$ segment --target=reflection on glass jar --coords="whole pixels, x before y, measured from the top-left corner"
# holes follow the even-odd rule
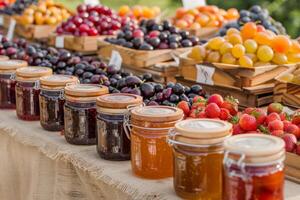
[[[224,189],[226,192],[223,199],[228,200],[249,200],[261,199],[284,200],[284,163],[285,153],[284,146],[284,142],[279,138],[272,136],[260,134],[247,134],[245,135],[237,135],[225,141],[224,172]]]
[[[203,119],[197,119],[193,120],[186,120],[176,123],[174,131],[170,131],[168,142],[173,146],[174,164],[174,187],[177,195],[185,199],[206,199],[217,200],[222,199],[222,171],[223,149],[223,143],[224,139],[231,135],[231,124],[219,120]]]
[[[172,160],[173,160],[171,147],[168,145],[166,139],[167,139],[168,131],[173,128],[176,122],[182,119],[183,113],[181,109],[165,106],[147,106],[140,108],[136,108],[131,111],[131,159],[131,163],[132,169],[134,174],[143,178],[152,179],[159,179],[169,177],[171,177],[173,173],[173,169]]]
[[[65,94],[66,102],[64,106],[64,134],[66,141],[72,144],[83,145],[89,145],[96,144],[96,116],[97,112],[96,107],[96,98],[100,96],[108,93],[108,88],[104,86],[88,84],[77,84],[75,85],[69,85],[65,87]]]
[[[17,69],[16,74],[16,81],[17,79],[16,88],[16,112],[19,119],[31,121],[40,119],[39,99],[40,89],[40,84],[39,79],[44,76],[51,75],[53,71],[49,68],[43,67],[26,67]]]
[[[97,98],[97,108],[98,112],[97,119],[97,149],[100,156],[101,157],[108,160],[130,160],[130,141],[124,130],[124,119],[129,112],[127,108],[141,105],[143,101],[141,96],[130,94],[124,94],[120,93],[118,94],[110,94],[101,96]]]

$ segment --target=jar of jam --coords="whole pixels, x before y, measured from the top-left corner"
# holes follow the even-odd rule
[[[15,87],[16,83],[15,78],[16,69],[27,66],[27,62],[19,60],[2,60],[0,56],[0,108],[9,109],[15,109],[16,105],[15,92]]]
[[[79,83],[78,78],[74,76],[62,75],[53,75],[49,76],[41,77],[40,82],[41,90],[39,99],[40,105],[40,123],[42,127],[46,130],[51,131],[61,131],[64,126],[64,105],[65,101],[64,96],[64,89],[66,85]]]
[[[174,166],[173,181],[174,187],[177,195],[184,199],[203,199],[218,200],[222,199],[222,172],[223,150],[223,141],[232,134],[232,125],[229,123],[224,121],[211,119],[188,119],[176,123],[175,128],[170,132],[168,141],[173,147]]]
[[[66,141],[72,144],[83,145],[96,145],[96,116],[97,112],[96,107],[96,99],[100,96],[109,93],[108,88],[104,86],[92,84],[76,84],[74,85],[69,85],[65,87],[65,97],[66,101],[64,107],[64,134]]]
[[[142,97],[137,95],[129,94],[118,93],[116,94],[109,94],[101,96],[97,98],[97,149],[100,156],[101,157],[108,160],[130,160],[130,141],[125,132],[123,123],[126,115],[127,118],[128,112],[128,108],[131,107],[142,105],[143,101]]]
[[[285,156],[284,141],[280,138],[268,135],[253,133],[255,134],[246,134],[233,136],[224,142],[225,153],[224,160],[224,192],[225,190],[223,199],[228,200],[284,200],[284,163]]]
[[[52,69],[45,67],[24,67],[16,70],[16,112],[19,119],[31,121],[40,119],[39,99],[40,87],[40,83],[39,79],[44,76],[48,76],[52,74]]]
[[[131,122],[129,123],[131,127],[131,165],[134,174],[140,177],[150,179],[159,179],[173,176],[173,165],[172,150],[166,141],[169,130],[174,127],[175,123],[179,121],[183,118],[183,113],[181,109],[167,106],[148,106],[135,108],[131,112]]]

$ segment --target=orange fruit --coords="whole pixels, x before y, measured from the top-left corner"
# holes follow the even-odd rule
[[[182,7],[183,8],[179,8],[176,10],[176,14],[175,15],[177,19],[180,19],[181,18],[186,14],[187,10],[188,9],[186,9]]]
[[[273,38],[272,43],[271,45],[274,50],[279,53],[286,53],[290,50],[289,49],[292,45],[291,41],[290,40],[287,36],[282,35],[278,35]]]
[[[300,43],[298,41],[294,40],[292,40],[291,43],[290,52],[293,53],[300,53]]]
[[[226,19],[230,20],[237,19],[239,17],[239,13],[237,9],[233,8],[229,8],[231,9],[228,9],[226,14],[225,17]]]
[[[178,28],[184,29],[188,27],[189,25],[185,20],[181,19],[179,20],[177,20],[175,24]]]
[[[240,35],[236,33],[233,34],[229,35],[228,36],[228,40],[231,44],[235,45],[236,44],[242,44],[243,42],[241,35]]]
[[[241,32],[241,34],[243,39],[250,39],[254,38],[257,32],[257,27],[255,23],[253,22],[248,22],[242,27]]]
[[[126,5],[124,5],[120,7],[118,11],[118,14],[121,16],[126,16],[130,11],[130,7]]]
[[[206,15],[202,14],[198,16],[197,16],[195,20],[197,22],[203,27],[207,25],[206,24],[209,22],[210,18]]]

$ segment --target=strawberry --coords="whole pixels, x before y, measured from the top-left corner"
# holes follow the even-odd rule
[[[239,124],[234,124],[233,127],[233,135],[241,134],[245,132],[240,126]]]
[[[253,113],[251,112],[256,108],[249,107],[245,109],[243,113],[249,114]]]
[[[206,106],[205,111],[205,113],[208,118],[218,118],[220,114],[220,110],[219,106],[215,103],[210,103]]]
[[[297,125],[300,124],[300,111],[297,111],[293,114],[292,119],[292,123]]]
[[[229,110],[225,109],[226,108],[222,108],[221,107],[220,112],[219,118],[222,120],[226,121],[230,119],[231,117]]]
[[[300,138],[300,130],[298,126],[294,124],[290,124],[286,129],[285,132],[288,133],[292,134],[296,136],[296,138]]]
[[[295,145],[297,145],[296,148],[295,153],[298,155],[300,155],[300,143],[299,142]]]
[[[276,113],[280,114],[283,110],[283,108],[282,104],[278,103],[272,103],[268,106],[267,110],[268,114],[275,112]]]
[[[220,108],[221,106],[222,105],[224,101],[222,96],[218,94],[214,94],[212,95],[208,98],[208,103],[207,101],[208,104],[212,103],[216,103]]]
[[[195,96],[193,99],[193,103],[195,103],[200,102],[204,100],[205,101],[204,97],[200,96]]]
[[[290,134],[284,134],[282,137],[283,141],[284,139],[285,144],[285,148],[287,152],[293,152],[296,147],[297,139],[295,136],[296,135]]]
[[[184,112],[185,116],[189,116],[190,112],[190,108],[188,102],[184,101],[182,101],[178,103],[177,106],[179,108]]]
[[[200,111],[197,115],[197,118],[207,118],[207,117],[204,110]]]
[[[283,122],[280,120],[275,120],[271,121],[268,125],[269,132],[270,130],[271,132],[275,130],[283,130],[284,126]]]
[[[283,112],[281,113],[280,114],[281,121],[288,120],[290,120],[291,116],[290,118],[290,115],[286,114],[288,113]]]
[[[272,112],[274,113],[269,114],[266,118],[266,122],[265,120],[266,124],[269,124],[271,121],[276,120],[280,120],[280,117],[278,113]]]
[[[291,121],[284,120],[283,122],[284,126],[284,131],[286,131],[288,126],[293,123],[289,122]]]
[[[259,125],[258,130],[262,133],[266,134],[270,134],[270,132],[268,128],[263,125]]]
[[[238,117],[237,115],[232,117],[231,116],[230,123],[234,124],[238,124],[239,122],[239,116]]]
[[[267,115],[265,111],[259,108],[255,108],[251,111],[252,112],[248,114],[250,114],[256,118],[258,126],[259,125],[264,124]]]
[[[190,112],[190,113],[189,117],[192,118],[196,118],[197,112],[198,112],[197,109],[192,109]]]
[[[226,97],[224,102],[222,103],[221,108],[224,108],[228,110],[232,116],[236,115],[238,111],[238,103],[239,103],[237,99],[236,99],[231,96],[230,97]]]
[[[282,137],[284,135],[284,131],[282,130],[273,130],[271,133],[271,135],[278,137]]]
[[[193,106],[191,107],[196,109],[200,107],[204,108],[206,105],[206,100],[202,100],[198,102],[195,102],[191,105]]]
[[[256,119],[255,117],[248,114],[244,114],[240,117],[239,124],[241,127],[243,129],[247,131],[256,131],[257,129],[257,124]]]

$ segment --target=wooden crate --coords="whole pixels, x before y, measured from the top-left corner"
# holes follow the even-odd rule
[[[16,34],[22,37],[30,40],[39,39],[43,39],[47,38],[56,30],[56,26],[46,25],[28,25],[16,24],[15,31]]]
[[[141,67],[147,67],[155,65],[155,64],[168,61],[173,60],[172,54],[176,54],[178,55],[184,52],[189,50],[191,48],[181,48],[174,50],[173,49],[157,50],[148,51],[142,50],[137,50],[124,47],[118,45],[114,45],[104,41],[99,41],[99,44],[102,48],[99,49],[98,54],[101,58],[108,59],[111,57],[112,51],[118,51],[120,54],[122,58],[124,64],[128,66]]]
[[[203,88],[208,94],[212,94],[217,93],[223,96],[233,96],[233,97],[238,99],[240,108],[253,107],[259,107],[267,105],[273,102],[273,90],[274,84],[267,84],[251,87],[246,87],[242,88],[230,86],[212,85],[200,84]],[[176,79],[179,82],[190,86],[197,83],[195,81],[185,80],[184,78],[180,77]]]
[[[222,85],[240,87],[240,88],[257,86],[263,84],[270,83],[274,83],[277,76],[286,71],[296,64],[278,65],[260,66],[251,68],[247,68],[236,65],[232,65],[220,63],[201,63],[187,57],[188,52],[187,52],[179,56],[180,62],[180,71],[182,76],[186,79],[194,81],[202,81],[195,78],[200,76],[198,76],[199,71],[195,65],[201,65],[214,68],[215,72],[213,79],[215,85]]]
[[[300,184],[300,156],[293,153],[286,152],[285,169],[285,174],[287,179],[294,181]]]
[[[128,72],[132,72],[132,73],[137,75],[141,75],[145,73],[148,73],[152,74],[153,78],[154,81],[157,82],[165,84],[169,82],[176,82],[176,78],[174,78],[178,75],[179,69],[178,71],[178,67],[175,62],[166,62],[164,63],[159,63],[153,66],[149,67],[141,68],[137,68],[130,66],[123,65],[122,68],[123,69]]]
[[[210,39],[214,37],[215,37],[219,30],[219,28],[213,28],[215,27],[208,28],[210,27],[203,27],[205,28],[195,29],[187,29],[187,31],[189,31],[191,35],[197,36],[198,38],[203,39]]]

